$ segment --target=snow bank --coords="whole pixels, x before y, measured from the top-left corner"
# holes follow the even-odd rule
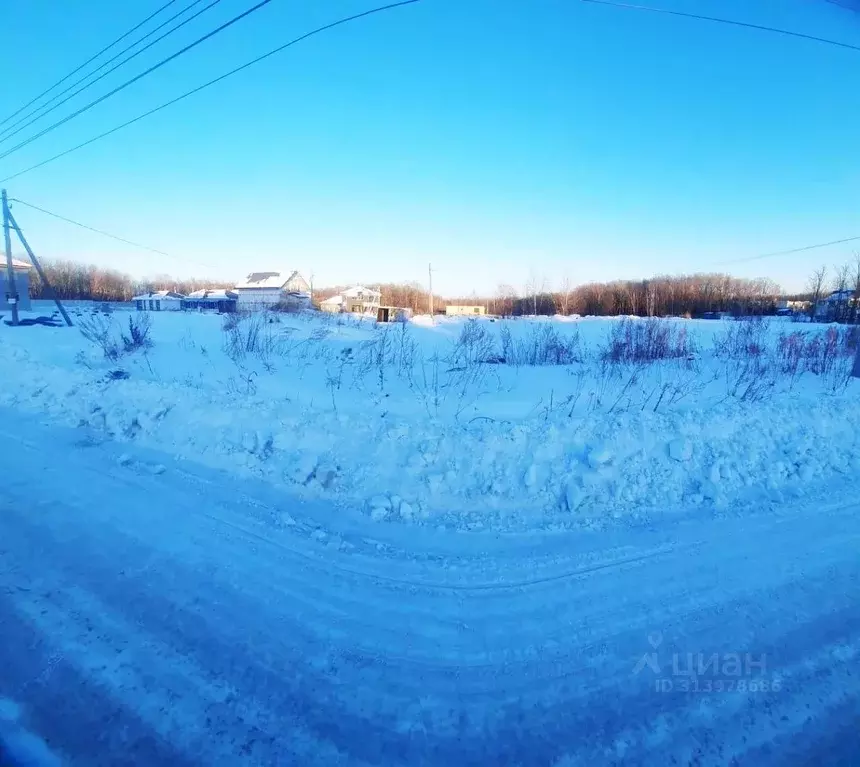
[[[109,365],[72,328],[0,328],[0,358],[5,372],[0,404],[36,411],[120,441],[136,441],[190,459],[279,482],[301,493],[344,501],[382,523],[443,525],[466,528],[593,527],[696,508],[717,513],[754,497],[785,504],[815,482],[860,471],[860,409],[856,384],[835,386],[833,377],[808,375],[783,381],[746,402],[729,393],[740,362],[719,363],[710,350],[721,323],[678,322],[695,335],[698,359],[609,367],[594,353],[614,319],[483,321],[491,344],[460,348],[465,320],[454,318],[379,329],[366,320],[293,316],[266,319],[259,331],[272,342],[263,356],[227,357],[220,317],[178,314],[153,316],[153,349]],[[566,346],[576,336],[585,351],[580,363],[531,367],[472,359],[505,333],[529,341],[533,327],[552,326]],[[120,366],[130,377],[116,380],[110,372]]]

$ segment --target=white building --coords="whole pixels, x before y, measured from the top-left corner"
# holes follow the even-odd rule
[[[174,291],[163,290],[135,296],[132,299],[138,311],[177,311],[181,310],[182,306],[183,295]]]
[[[342,311],[344,303],[344,295],[338,294],[324,300],[320,302],[320,307],[321,311],[329,313],[338,313]]]
[[[447,305],[445,310],[446,316],[481,316],[486,314],[486,307],[474,305],[469,306],[463,305]]]
[[[381,292],[376,290],[364,287],[359,285],[351,288],[345,291],[341,294],[343,305],[342,310],[351,313],[373,313],[375,314],[381,303]]]
[[[234,291],[222,289],[203,289],[191,292],[182,302],[182,310],[205,311],[214,311],[224,313],[235,311],[238,297]]]
[[[235,286],[234,291],[238,296],[237,305],[237,310],[249,310],[270,308],[282,302],[286,302],[290,294],[309,294],[310,287],[307,281],[296,271],[269,271],[251,273],[245,280]]]
[[[17,295],[17,305],[19,310],[26,311],[30,310],[29,279],[30,264],[16,259],[12,259],[13,274],[15,283],[15,291]],[[2,308],[5,309],[10,306],[9,301],[10,292],[7,280],[7,264],[5,258],[0,258],[0,300]]]

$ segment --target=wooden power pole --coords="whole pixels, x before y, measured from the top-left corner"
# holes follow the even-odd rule
[[[2,191],[2,210],[7,279],[7,287],[5,299],[6,303],[11,306],[12,316],[12,325],[16,327],[19,323],[18,302],[18,296],[11,250],[10,221],[10,214],[8,206],[7,192],[4,188]]]
[[[12,325],[19,325],[18,308],[18,294],[14,276],[11,252],[11,238],[10,229],[14,229],[31,262],[39,274],[44,290],[54,301],[67,326],[71,327],[73,323],[52,286],[33,251],[9,208],[7,193],[3,188],[2,193],[2,210],[7,270],[8,290],[7,301],[12,307]]]

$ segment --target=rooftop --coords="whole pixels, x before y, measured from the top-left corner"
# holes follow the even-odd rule
[[[171,298],[180,299],[185,297],[182,294],[168,290],[153,291],[155,292],[145,293],[134,297],[130,300],[136,301],[137,300],[143,300],[153,298]]]
[[[211,300],[233,300],[237,298],[236,293],[230,290],[222,289],[203,289],[194,291],[186,297],[189,300],[202,300],[206,299]]]
[[[295,273],[295,271],[285,271],[273,271],[255,272],[248,275],[246,279],[235,286],[235,289],[278,289],[283,287],[291,278]]]

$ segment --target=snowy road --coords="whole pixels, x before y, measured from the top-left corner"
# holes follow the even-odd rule
[[[437,765],[708,764],[857,764],[860,755],[860,505],[830,498],[825,506],[786,509],[784,513],[683,520],[624,532],[502,536],[375,523],[346,510],[299,502],[269,485],[234,478],[156,454],[89,438],[84,432],[47,427],[0,410],[2,493],[0,497],[0,731],[13,749],[38,735],[61,764]]]

